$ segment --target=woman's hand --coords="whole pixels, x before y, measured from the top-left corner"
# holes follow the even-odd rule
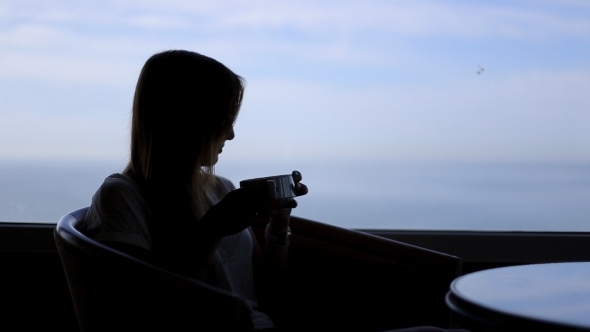
[[[297,202],[293,199],[289,199],[290,203],[291,202],[289,207],[283,208],[275,211],[270,217],[268,228],[267,228],[270,233],[275,236],[280,236],[286,233],[289,225],[290,216],[292,209],[297,206]],[[292,176],[295,185],[294,189],[296,196],[302,196],[307,194],[308,190],[307,186],[301,183],[302,177],[301,173],[297,171],[293,171]]]
[[[271,216],[271,223],[276,226],[276,230],[286,232],[288,225],[291,209],[296,207],[297,203],[294,199],[274,200],[268,199],[268,193],[266,188],[252,187],[247,188],[239,188],[230,192],[218,203],[209,209],[201,219],[198,227],[215,237],[223,237],[237,233],[248,227],[256,221],[260,216]],[[308,188],[300,182],[302,178],[301,173],[294,171],[292,174],[295,185],[294,190],[297,196],[308,194]]]
[[[210,208],[201,219],[199,223],[202,230],[209,232],[212,236],[223,237],[237,233],[248,227],[255,221],[258,214],[264,210],[265,196],[265,192],[258,188],[239,188],[230,192],[219,202]]]
[[[307,194],[308,190],[307,186],[299,182],[302,180],[302,176],[300,172],[296,171],[292,171],[292,175],[295,185],[295,190],[296,196],[302,196]]]

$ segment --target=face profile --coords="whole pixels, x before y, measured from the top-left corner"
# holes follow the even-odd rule
[[[220,144],[221,144],[216,155],[215,156],[214,164],[216,164],[217,163],[219,158],[219,154],[221,154],[226,141],[233,140],[235,137],[235,133],[233,127],[233,125],[231,129],[224,137],[223,137]]]

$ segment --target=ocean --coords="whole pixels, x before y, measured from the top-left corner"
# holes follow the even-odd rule
[[[216,168],[216,173],[230,179],[236,184],[242,179],[290,173],[294,169],[300,170],[310,190],[308,196],[298,197],[299,206],[293,211],[294,215],[339,226],[358,229],[473,230],[583,231],[590,231],[590,163],[476,162],[368,162],[306,161],[294,163],[280,161],[272,163],[251,161],[243,163],[231,162],[220,163]],[[55,223],[65,213],[90,204],[92,196],[107,175],[122,170],[124,164],[83,162],[66,164],[0,161],[0,221]]]

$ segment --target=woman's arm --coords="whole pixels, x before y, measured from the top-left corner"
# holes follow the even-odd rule
[[[285,287],[286,276],[288,264],[288,254],[290,238],[289,220],[292,209],[297,206],[297,202],[291,199],[289,202],[285,202],[289,207],[277,209],[260,221],[261,227],[265,230],[258,232],[254,232],[251,227],[250,231],[254,239],[253,267],[254,267],[257,295],[265,311],[271,315],[273,310],[280,310],[283,292],[280,291]],[[294,171],[292,174],[295,184],[295,192],[297,196],[305,195],[308,191],[307,187],[300,182],[302,178],[301,173]],[[258,244],[255,233],[264,238],[264,247],[261,248]]]
[[[219,244],[224,237],[235,234],[247,228],[255,221],[259,211],[262,209],[261,204],[261,194],[254,189],[246,188],[248,189],[240,188],[229,192],[216,204],[209,209],[197,224],[194,231],[193,248],[193,253],[196,257],[198,262],[196,266],[197,270],[192,272],[201,280],[205,280],[212,266],[216,251]]]
[[[269,264],[279,267],[285,268],[287,264],[288,247],[290,242],[290,232],[289,225],[290,215],[293,208],[297,207],[297,202],[292,199],[285,203],[285,208],[276,210],[270,215],[268,223],[265,230],[265,235],[264,260]],[[292,175],[295,185],[294,191],[296,196],[301,196],[308,193],[308,187],[299,182],[303,179],[301,173],[293,170]]]
[[[286,269],[288,260],[288,252],[290,241],[290,233],[289,222],[292,209],[291,208],[281,209],[278,213],[270,217],[264,232],[265,244],[263,251],[263,261],[269,268],[282,270]]]

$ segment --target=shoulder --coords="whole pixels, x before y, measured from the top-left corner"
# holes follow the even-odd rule
[[[98,189],[92,198],[91,210],[99,210],[96,212],[114,212],[113,210],[119,211],[131,207],[143,207],[146,205],[138,185],[130,178],[122,174],[112,174],[104,180],[103,184]]]
[[[140,195],[140,190],[138,186],[132,179],[125,175],[117,173],[115,173],[106,178],[95,194],[102,198],[108,198],[112,196],[124,196],[129,194],[136,195]]]
[[[100,240],[127,243],[150,249],[151,243],[147,225],[150,213],[149,207],[136,183],[130,178],[122,174],[113,174],[106,178],[103,183],[92,198],[92,202],[87,215],[87,226],[91,232],[95,234],[94,238]]]
[[[236,189],[233,183],[229,180],[228,179],[221,176],[215,175],[216,180],[215,185],[217,190],[225,194],[226,194],[231,191]]]
[[[213,186],[209,191],[209,196],[213,204],[215,204],[225,197],[228,193],[235,189],[235,187],[231,181],[223,177],[215,175],[215,182]]]

